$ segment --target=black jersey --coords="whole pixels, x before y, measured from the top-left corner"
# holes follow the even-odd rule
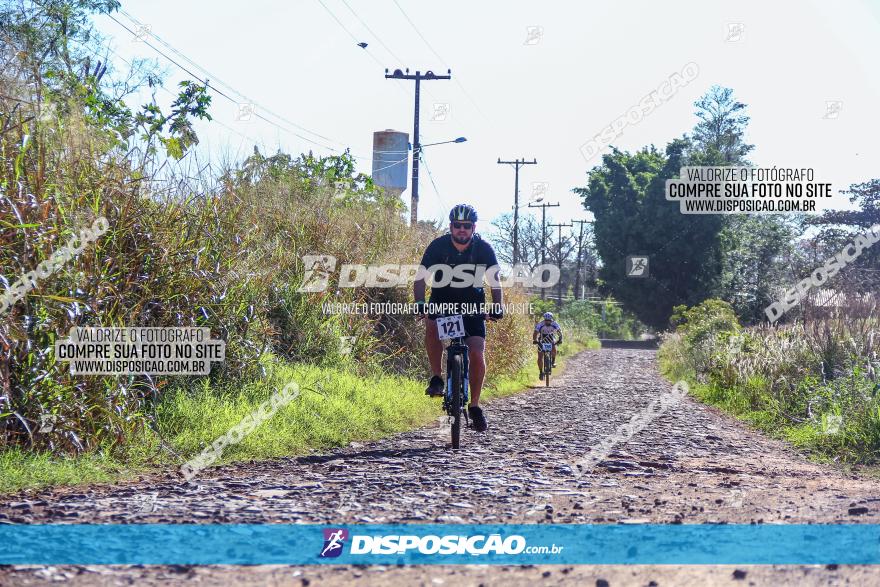
[[[463,251],[458,251],[453,244],[451,235],[447,234],[433,240],[428,246],[421,261],[421,265],[428,269],[434,265],[443,265],[451,268],[465,264],[476,266],[468,269],[462,269],[472,280],[478,268],[482,268],[482,273],[499,264],[492,246],[481,238],[478,233],[474,235],[468,247]],[[429,301],[435,303],[485,303],[484,287],[454,287],[456,279],[451,284],[441,287],[432,287]],[[442,282],[445,276],[438,270],[435,277],[436,282]],[[428,275],[427,282],[432,281]]]

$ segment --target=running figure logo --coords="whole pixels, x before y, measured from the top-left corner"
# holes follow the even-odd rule
[[[641,278],[648,277],[648,257],[642,256],[626,256],[626,272],[628,277],[632,277]]]
[[[347,529],[323,529],[324,539],[324,545],[319,557],[324,558],[338,557],[343,551],[344,542],[348,539],[349,533]]]

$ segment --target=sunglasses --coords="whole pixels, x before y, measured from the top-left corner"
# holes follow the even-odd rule
[[[469,230],[473,228],[473,223],[467,222],[461,223],[463,222],[453,222],[452,225],[454,229],[462,229]]]

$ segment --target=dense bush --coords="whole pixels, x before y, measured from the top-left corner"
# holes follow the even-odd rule
[[[566,302],[559,310],[555,301],[533,298],[532,302],[537,321],[544,312],[554,312],[560,325],[565,330],[578,330],[593,336],[601,338],[626,339],[633,339],[646,330],[645,326],[640,323],[632,314],[623,310],[620,305],[610,298],[599,304],[584,300],[577,300]]]
[[[0,16],[5,32],[0,54],[7,64],[0,73],[0,273],[4,289],[53,254],[69,237],[102,216],[108,220],[109,230],[64,266],[42,279],[0,318],[0,447],[69,452],[124,448],[152,423],[158,399],[170,391],[205,390],[205,380],[197,377],[70,376],[68,364],[55,361],[54,342],[76,326],[203,326],[226,342],[226,360],[211,372],[208,389],[248,385],[263,378],[267,355],[284,362],[329,365],[367,376],[379,370],[412,375],[426,372],[422,328],[411,316],[331,315],[321,311],[326,301],[411,301],[411,288],[340,288],[334,276],[325,292],[301,292],[306,254],[333,255],[339,264],[417,263],[427,243],[439,233],[430,226],[407,227],[401,201],[374,186],[368,176],[357,173],[350,154],[326,157],[254,154],[245,161],[217,172],[193,160],[192,148],[198,141],[189,120],[210,117],[208,88],[184,82],[169,114],[152,103],[133,113],[113,90],[109,75],[94,69],[78,44],[93,42],[88,26],[88,12],[113,10],[117,2],[65,3],[4,5]],[[528,317],[512,316],[492,329],[500,344],[490,343],[489,362],[495,374],[510,374],[522,366],[524,346],[514,340],[528,324]],[[354,337],[350,354],[341,345],[342,337]],[[45,21],[40,31],[28,23]]]
[[[674,318],[676,331],[665,336],[660,353],[662,365],[675,377],[692,377],[704,385],[699,387],[701,397],[748,419],[762,428],[833,457],[853,462],[880,462],[880,326],[876,309],[871,312],[839,310],[823,317],[779,327],[759,327],[742,330],[736,322],[730,307],[724,302],[710,300],[698,307],[677,309]]]

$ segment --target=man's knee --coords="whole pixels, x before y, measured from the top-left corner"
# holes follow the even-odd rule
[[[478,358],[482,359],[485,347],[485,341],[484,337],[473,336],[466,338],[465,343],[468,347],[469,353],[471,359]]]

